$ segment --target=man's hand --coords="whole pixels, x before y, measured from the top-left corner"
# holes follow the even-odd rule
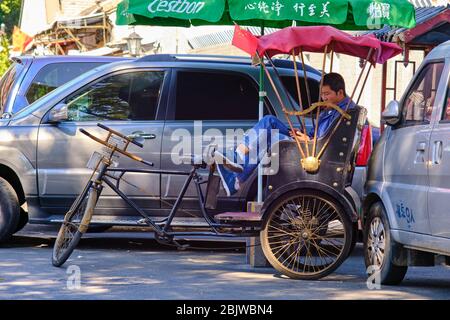
[[[290,130],[289,133],[292,138],[295,138],[296,135],[296,138],[301,141],[309,141],[309,137],[301,132],[300,130],[296,129],[292,130],[294,131]]]

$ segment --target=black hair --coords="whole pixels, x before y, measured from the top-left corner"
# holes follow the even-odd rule
[[[345,96],[346,96],[345,82],[343,77],[340,74],[336,73],[329,73],[323,76],[323,85],[329,86],[334,92],[338,93],[338,91],[342,89]]]

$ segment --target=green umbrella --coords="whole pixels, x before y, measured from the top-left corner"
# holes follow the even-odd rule
[[[116,25],[145,25],[176,26],[185,27],[203,25],[229,25],[235,22],[242,25],[281,28],[293,25],[291,21],[296,21],[297,25],[331,25],[342,30],[358,30],[377,29],[386,24],[392,26],[410,28],[415,26],[415,10],[413,5],[406,0],[329,0],[269,0],[265,1],[253,0],[125,0],[118,4]]]
[[[264,34],[264,27],[281,28],[292,26],[294,20],[297,25],[330,25],[343,30],[364,30],[381,28],[386,24],[392,26],[410,28],[415,26],[415,10],[413,5],[406,0],[281,0],[144,0],[125,0],[118,4],[116,25],[142,25],[187,27],[205,25],[230,25],[237,23],[241,25],[261,27],[261,34]],[[258,173],[258,202],[262,202],[262,185],[261,174]],[[263,117],[264,94],[260,94],[259,107],[259,118]],[[260,93],[264,93],[264,72],[261,66],[260,75]]]

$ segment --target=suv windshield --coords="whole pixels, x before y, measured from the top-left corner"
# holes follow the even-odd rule
[[[6,104],[10,95],[13,85],[19,76],[22,71],[24,67],[21,63],[15,61],[5,73],[0,80],[0,115],[3,113],[4,107]]]

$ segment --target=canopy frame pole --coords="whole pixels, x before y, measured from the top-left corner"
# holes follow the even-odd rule
[[[293,102],[291,96],[287,90],[282,82],[281,78],[277,69],[273,62],[273,61],[270,56],[266,53],[265,56],[269,62],[275,73],[280,83],[284,93],[288,99],[292,109],[296,112],[296,109]],[[285,115],[288,120],[289,123],[291,121],[290,120],[287,109],[285,107],[284,110]],[[306,132],[306,126],[303,126],[303,123],[298,119],[298,115],[296,115],[298,120],[299,120],[299,124],[301,124]],[[308,144],[306,140],[305,143],[306,144],[308,149],[309,149]],[[291,129],[295,134],[295,131],[293,127]],[[309,157],[309,150],[308,150],[307,154],[308,154]],[[295,139],[297,140],[297,136],[295,136],[296,138]],[[274,87],[275,88],[274,84],[272,84]],[[304,154],[303,151],[302,154]]]
[[[369,76],[371,72],[372,66],[372,64],[370,64],[366,75],[365,78],[365,79],[360,90],[361,90],[357,100],[356,103],[356,105],[358,105],[362,96],[365,87]]]
[[[314,157],[316,153],[317,141],[318,125],[321,108],[319,107],[316,112],[316,120],[314,133],[312,154]],[[320,84],[319,89],[319,102],[321,99],[321,95],[323,84],[325,73],[326,61],[326,57],[328,50],[328,43],[325,47],[323,57],[322,72]]]
[[[326,57],[328,49],[328,45],[326,45],[324,50],[323,59],[322,68],[322,72],[320,84],[319,89],[319,100],[320,102],[322,89],[324,79],[326,63]]]
[[[295,51],[293,48],[292,52],[292,56],[294,65],[296,84],[298,97],[299,102],[299,106],[302,112],[304,110],[303,105],[301,93],[300,81],[299,81],[297,65]],[[303,116],[297,116],[299,123],[301,118],[301,122],[303,130],[304,135],[307,135],[306,128],[305,120]],[[309,144],[305,142],[307,155],[308,157],[310,156],[309,149]]]
[[[334,57],[334,52],[333,45],[330,53],[331,54],[330,61],[330,73],[334,72],[333,71]]]
[[[307,73],[305,68],[304,55],[302,50],[300,46],[300,55],[302,63],[304,76],[304,80],[307,93],[308,101],[308,105],[310,106],[312,105],[311,98],[310,90],[309,86]]]
[[[373,48],[371,48],[368,54],[360,74],[357,81],[355,85],[355,87],[347,105],[344,111],[347,111],[348,107],[349,107],[352,100],[359,85],[361,79],[366,67],[369,60],[374,52]],[[322,147],[318,155],[318,160],[321,157],[329,144],[332,137],[341,123],[344,118],[341,114],[341,116],[336,125],[333,129],[329,137],[325,143]]]
[[[261,61],[261,66],[262,66],[269,81],[272,87],[283,110],[283,112],[285,116],[292,131],[293,132],[294,132],[294,128],[290,119],[288,115],[287,116],[287,111],[279,93],[278,90],[275,85],[274,81],[262,60]],[[302,156],[302,158],[306,158],[302,147],[299,141],[297,136],[294,134],[294,138],[297,144],[299,150]]]
[[[299,109],[298,110],[294,103],[291,103],[291,105],[294,111],[297,112],[302,111],[303,109],[303,107],[301,99],[301,93],[300,95],[297,88],[297,93],[299,101],[298,104]],[[296,74],[296,84],[297,82],[298,74],[298,70],[295,59],[293,59],[294,70]],[[298,122],[302,126],[303,125],[299,116],[297,115],[296,114]],[[285,88],[282,90],[286,93],[288,92]],[[277,76],[281,81],[281,79],[277,73]],[[295,103],[295,97],[292,97],[294,101]],[[284,88],[284,84],[281,82],[283,86]],[[273,65],[272,63],[272,67],[274,67]],[[291,51],[294,52],[294,51],[295,50]]]
[[[365,61],[359,76],[355,85],[355,87],[350,98],[345,110],[345,112],[348,108],[356,93],[356,92],[365,70],[368,62],[371,57],[374,50],[373,48],[370,48],[368,55]]]
[[[274,71],[276,76],[280,82],[283,92],[286,96],[292,109],[292,110],[296,111],[296,109],[291,96],[287,90],[282,82],[281,77],[278,71],[271,58],[267,53],[265,56],[269,62]]]
[[[309,108],[312,104],[311,99],[310,89],[309,86],[307,73],[305,67],[304,54],[301,47],[299,48],[300,52],[300,57],[302,62],[304,75],[304,80],[307,93],[308,101],[308,106]],[[313,126],[315,126],[313,114],[311,114],[311,119]]]

